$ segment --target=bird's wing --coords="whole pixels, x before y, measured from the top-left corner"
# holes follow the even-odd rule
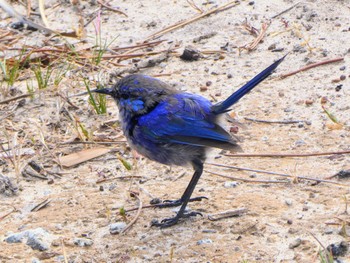
[[[215,123],[215,116],[211,115],[210,109],[211,103],[203,97],[187,94],[178,94],[172,98],[160,103],[149,113],[139,118],[137,127],[138,135],[154,142],[169,143],[175,143],[199,146],[206,146],[226,149],[230,149],[236,145],[236,142],[222,127]]]

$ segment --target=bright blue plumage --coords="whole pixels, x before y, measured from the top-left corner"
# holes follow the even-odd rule
[[[176,224],[179,218],[197,215],[197,212],[184,213],[188,201],[198,200],[202,198],[189,199],[203,171],[203,164],[206,159],[206,147],[215,147],[225,149],[239,149],[237,142],[227,131],[218,124],[219,115],[227,112],[230,107],[272,73],[285,57],[283,57],[267,68],[222,102],[212,105],[210,101],[201,96],[182,92],[175,90],[165,83],[152,77],[137,74],[128,76],[120,80],[113,88],[93,91],[100,93],[111,95],[117,103],[120,113],[121,122],[124,133],[131,147],[150,159],[165,164],[184,165],[190,163],[194,167],[195,171],[191,181],[180,199],[172,202],[158,205],[158,207],[164,207],[182,205],[176,216],[153,224],[157,226],[166,227]]]
[[[177,94],[170,99],[163,101],[150,113],[139,118],[138,124],[142,127],[142,131],[148,135],[148,139],[166,142],[174,142],[193,145],[200,145],[197,143],[191,143],[188,141],[181,141],[179,136],[190,137],[195,137],[212,140],[216,140],[229,143],[233,141],[230,135],[217,127],[219,127],[213,121],[214,117],[210,110],[211,106],[211,103],[203,97],[191,94],[184,93],[182,94]],[[204,143],[199,146],[206,146]]]

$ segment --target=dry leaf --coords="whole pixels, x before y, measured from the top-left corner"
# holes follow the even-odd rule
[[[335,123],[333,122],[331,123],[326,123],[326,127],[331,130],[339,130],[343,128],[343,125],[339,123]]]
[[[70,167],[81,163],[89,160],[103,155],[109,152],[110,150],[111,149],[103,148],[92,148],[94,149],[89,149],[67,155],[60,158],[60,162],[63,167]]]

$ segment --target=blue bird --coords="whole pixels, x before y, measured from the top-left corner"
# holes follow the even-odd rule
[[[197,212],[186,212],[185,209],[189,201],[198,201],[206,197],[191,198],[192,193],[203,171],[203,165],[206,158],[206,151],[208,147],[212,147],[231,150],[239,149],[237,142],[218,122],[219,116],[228,111],[231,106],[271,74],[282,61],[284,57],[272,64],[223,101],[213,105],[209,100],[201,96],[176,90],[167,84],[155,78],[149,76],[138,74],[129,75],[121,79],[111,88],[96,89],[92,92],[110,95],[114,98],[119,109],[122,128],[127,140],[131,147],[141,154],[150,159],[166,165],[192,165],[195,172],[189,184],[180,199],[161,203],[157,207],[181,206],[175,217],[165,219],[160,222],[156,221],[151,225],[162,227],[168,227],[177,223],[180,218],[185,218],[201,214]]]

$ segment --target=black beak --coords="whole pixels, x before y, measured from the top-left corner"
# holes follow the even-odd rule
[[[101,94],[112,95],[113,91],[113,88],[104,88],[102,89],[94,89],[89,91],[92,92],[99,93]],[[74,97],[78,96],[87,95],[90,93],[88,92],[81,92],[83,93],[76,94],[72,96],[69,97]]]
[[[94,92],[102,94],[111,95],[113,94],[113,88],[104,88],[102,89],[95,89],[90,91],[93,92]]]

